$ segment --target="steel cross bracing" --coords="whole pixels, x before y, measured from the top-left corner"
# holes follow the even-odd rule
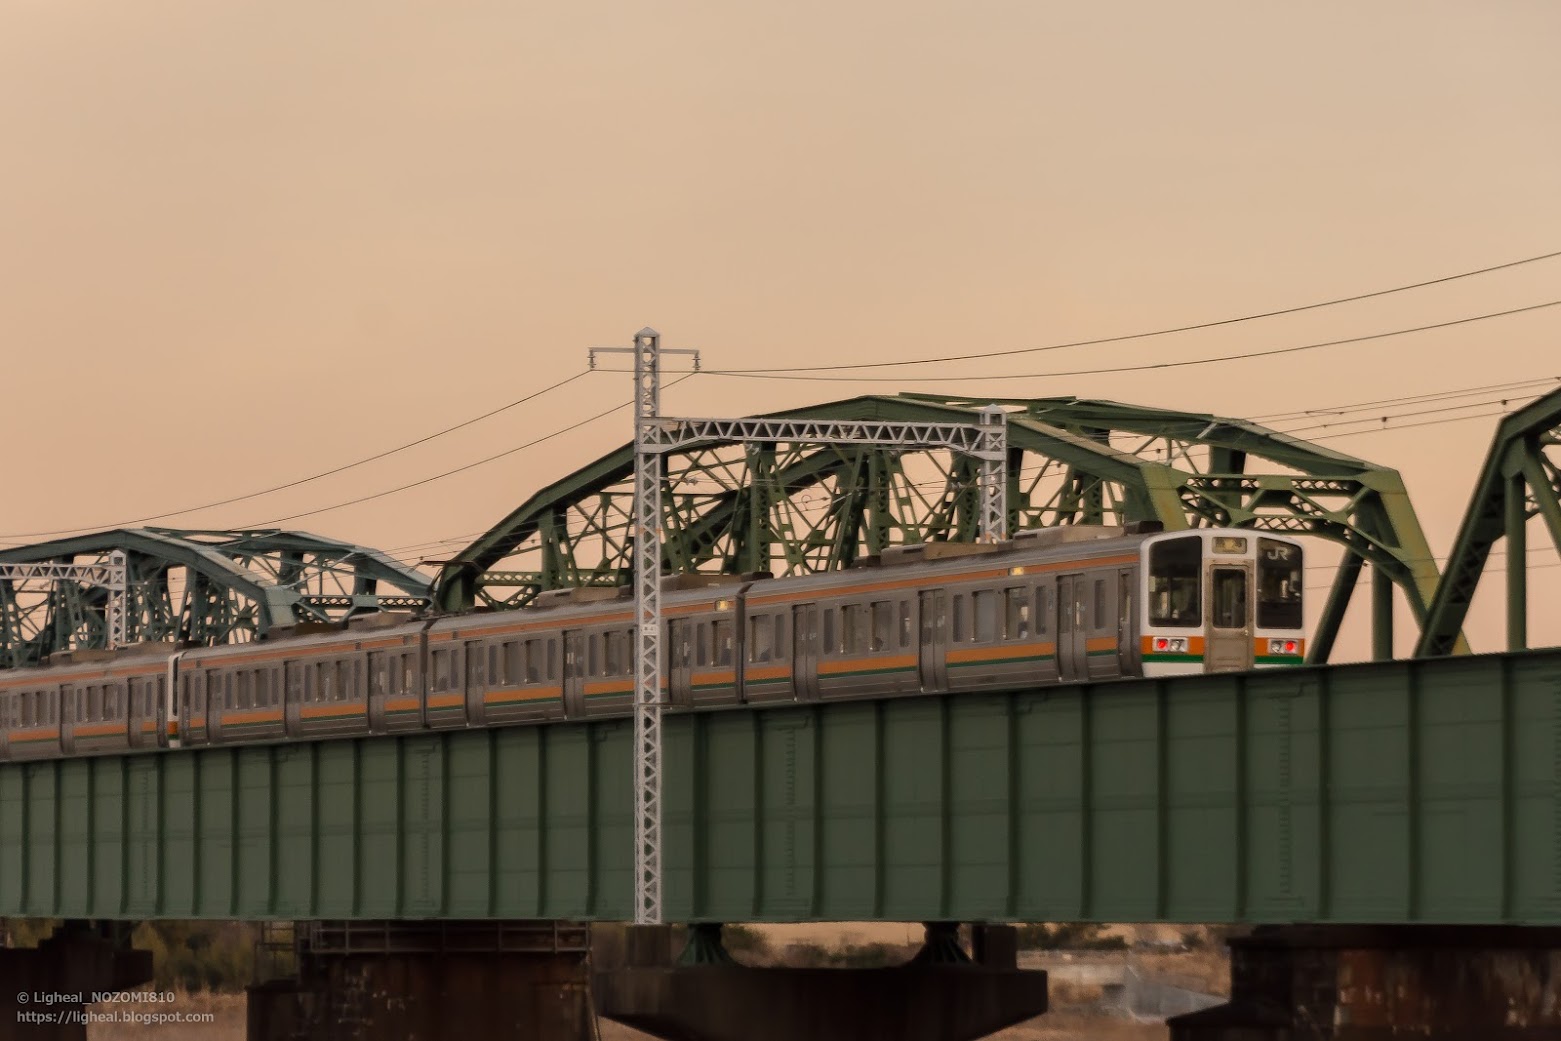
[[[1440,575],[1401,479],[1393,470],[1241,420],[1112,402],[1063,398],[998,399],[1005,412],[1007,529],[1156,520],[1169,530],[1218,524],[1309,536],[1344,546],[1346,558],[1307,654],[1326,662],[1362,569],[1374,574],[1376,621],[1386,630],[1393,586],[1401,591],[1417,621],[1434,592]],[[718,435],[741,428],[709,426],[682,432],[665,455],[662,491],[663,570],[675,573],[770,573],[792,575],[838,570],[899,543],[976,540],[982,529],[981,467],[956,451],[883,449],[868,445],[722,441]],[[540,590],[592,585],[621,586],[632,581],[634,447],[626,446],[537,491],[446,565],[437,582],[435,598],[444,611],[524,606]],[[922,395],[873,395],[785,411],[763,420],[844,422],[862,427],[895,421],[921,427],[975,422],[990,403],[981,398]]]
[[[1507,646],[1510,651],[1527,648],[1528,521],[1539,516],[1556,550],[1561,553],[1561,424],[1561,390],[1538,399],[1508,415],[1499,424],[1453,546],[1442,581],[1431,604],[1415,653],[1416,658],[1444,655],[1457,651],[1457,636],[1496,542],[1506,538]]]
[[[934,423],[746,418],[734,419],[661,417],[659,411],[661,349],[659,334],[648,327],[636,335],[634,345],[635,415],[634,522],[633,549],[637,655],[635,671],[635,903],[637,924],[659,924],[662,919],[661,823],[662,767],[661,714],[662,671],[660,594],[662,551],[663,454],[708,440],[748,445],[788,442],[896,449],[947,448],[979,462],[980,539],[998,541],[1006,535],[1006,429],[1003,410],[994,405],[982,410],[976,422]]]
[[[51,583],[69,582],[104,590],[108,595],[104,610],[107,649],[124,646],[127,642],[127,615],[126,600],[128,584],[127,558],[124,552],[115,549],[109,553],[107,561],[81,564],[53,562],[17,563],[0,563],[0,580],[9,585],[16,582],[39,581]]]
[[[382,610],[420,610],[429,604],[429,583],[424,576],[375,550],[306,533],[269,529],[245,531],[201,531],[145,528],[113,530],[0,551],[0,564],[18,568],[15,578],[0,576],[0,668],[35,664],[57,650],[100,648],[138,642],[180,642],[207,645],[256,639],[275,627],[307,622],[335,622],[354,614]],[[103,588],[87,581],[43,581],[43,569],[102,567],[116,553],[123,554],[126,570],[123,610],[117,616],[107,609]]]

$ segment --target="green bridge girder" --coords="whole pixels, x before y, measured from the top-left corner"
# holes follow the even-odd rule
[[[1171,529],[1222,524],[1320,537],[1342,544],[1347,551],[1308,657],[1327,662],[1363,563],[1373,567],[1377,657],[1391,657],[1391,587],[1402,588],[1418,625],[1439,580],[1436,565],[1398,472],[1237,419],[1064,397],[995,400],[1008,410],[1010,530],[1056,525],[1156,520]],[[663,568],[670,573],[704,572],[797,574],[840,569],[896,543],[974,540],[978,530],[977,467],[947,451],[861,449],[802,444],[751,446],[711,442],[667,457]],[[435,600],[444,611],[521,606],[542,590],[573,586],[625,584],[629,575],[632,448],[627,446],[540,490],[444,566],[435,588]],[[785,418],[971,422],[992,399],[905,395],[855,398],[773,414]]]
[[[273,626],[336,621],[355,613],[385,609],[421,610],[429,605],[430,583],[427,577],[376,550],[303,532],[280,530],[221,531],[140,528],[113,530],[0,551],[0,563],[99,563],[116,549],[126,553],[129,576],[127,635],[129,642],[176,641],[207,645],[260,638]],[[56,650],[105,647],[107,594],[103,589],[70,582],[14,582],[0,578],[0,668],[35,664]]]
[[[1504,418],[1498,427],[1455,540],[1442,583],[1433,602],[1414,653],[1418,657],[1452,654],[1478,584],[1496,542],[1506,538],[1507,648],[1520,649],[1527,646],[1527,526],[1530,519],[1540,516],[1557,551],[1561,554],[1561,448],[1561,390],[1539,398]]]
[[[665,725],[664,857],[666,913],[669,921],[957,920],[1194,922],[1497,923],[1561,926],[1561,782],[1554,741],[1561,728],[1561,649],[969,694],[671,715]],[[632,917],[631,725],[619,720],[0,765],[0,915],[110,919],[626,919]]]

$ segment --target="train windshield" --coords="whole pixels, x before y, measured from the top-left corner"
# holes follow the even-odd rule
[[[1302,599],[1302,554],[1299,546],[1268,539],[1260,539],[1258,551],[1258,591],[1257,622],[1260,627],[1280,629],[1300,629],[1303,624]]]
[[[1202,537],[1195,535],[1164,540],[1151,544],[1149,552],[1149,595],[1150,625],[1160,627],[1199,627],[1202,623],[1201,584]]]

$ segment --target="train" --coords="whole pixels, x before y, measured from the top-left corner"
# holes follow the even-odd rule
[[[1008,541],[974,544],[936,542],[892,547],[843,571],[793,577],[688,575],[664,580],[663,707],[670,712],[968,692],[1294,665],[1304,661],[1302,546],[1295,539],[1233,527],[1167,531],[1143,524],[1066,526],[1021,532]],[[544,592],[522,609],[439,616],[373,615],[334,626],[294,627],[253,642],[213,647],[144,644],[115,651],[53,654],[47,664],[0,673],[0,761],[38,760],[195,747],[423,732],[628,716],[633,712],[634,606],[628,590],[602,587]]]

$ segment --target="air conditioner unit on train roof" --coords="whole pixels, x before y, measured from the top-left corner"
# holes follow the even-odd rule
[[[1116,538],[1124,535],[1124,528],[1116,525],[1067,525],[1022,531],[1014,535],[1015,542],[1027,548],[1033,548],[1084,542],[1108,538]]]

